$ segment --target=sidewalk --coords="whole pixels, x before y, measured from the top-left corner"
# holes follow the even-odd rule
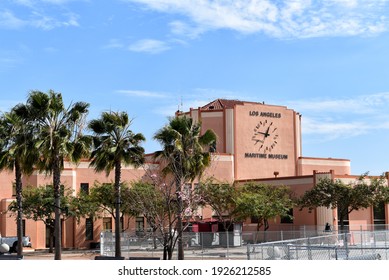
[[[61,255],[61,259],[64,260],[94,260],[95,256],[100,255],[99,252],[90,250],[76,250],[72,251],[63,251]],[[54,253],[49,253],[46,251],[27,251],[23,253],[24,257],[24,260],[54,260]]]

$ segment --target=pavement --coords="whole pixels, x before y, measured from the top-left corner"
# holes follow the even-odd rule
[[[203,250],[199,249],[196,250],[190,249],[185,250],[185,259],[194,260],[202,260],[209,259],[207,260],[234,259],[247,259],[247,248],[243,246],[241,247],[231,247],[227,252],[227,248],[209,248]],[[61,260],[94,260],[96,256],[100,256],[100,249],[62,249]],[[163,259],[163,253],[161,249],[154,250],[142,249],[135,247],[134,248],[123,250],[121,255],[127,259],[130,257],[140,258],[155,257]],[[23,260],[54,260],[54,253],[49,253],[47,249],[43,249],[23,248]],[[109,255],[114,255],[113,252],[109,252]],[[175,259],[176,255],[172,257]]]
[[[68,251],[62,251],[61,258],[63,260],[94,260],[95,256],[101,255],[99,251],[91,250],[70,250]],[[27,252],[23,252],[24,258],[22,259],[27,260],[54,260],[54,253],[49,253],[46,251],[25,251]]]

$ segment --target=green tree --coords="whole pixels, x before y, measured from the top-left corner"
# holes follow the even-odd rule
[[[29,175],[33,172],[34,165],[38,159],[36,150],[33,142],[32,131],[31,127],[27,125],[26,116],[18,113],[18,104],[9,112],[3,114],[0,118],[0,170],[8,169],[14,171],[15,175],[16,195],[17,215],[16,219],[17,223],[17,228],[18,244],[22,244],[23,230],[22,215],[23,211],[22,196],[22,174]],[[23,251],[23,246],[17,246],[17,254],[22,257]]]
[[[346,184],[340,180],[333,180],[329,178],[323,178],[310,190],[306,191],[302,197],[300,197],[298,202],[301,208],[307,208],[311,210],[321,206],[333,209],[337,209],[341,232],[345,230],[344,220],[347,219],[349,214],[353,211],[367,208],[379,202],[387,201],[386,189],[383,177],[376,178],[366,181],[367,173],[362,175],[355,182]]]
[[[89,104],[82,102],[77,102],[67,107],[64,105],[61,93],[57,93],[51,90],[47,93],[36,91],[30,92],[26,104],[18,109],[25,112],[29,117],[29,124],[34,125],[34,135],[35,147],[39,150],[40,156],[37,165],[38,169],[53,176],[53,183],[55,206],[55,259],[60,261],[62,252],[61,243],[61,194],[60,190],[61,180],[61,173],[64,166],[64,159],[68,160],[72,162],[77,162],[82,158],[88,156],[91,143],[89,137],[82,135]]]
[[[154,247],[156,247],[156,235],[159,234],[162,236],[161,242],[163,247],[163,260],[172,259],[175,237],[174,227],[176,210],[172,207],[175,205],[169,202],[175,198],[174,192],[168,191],[173,189],[165,186],[160,186],[145,182],[139,181],[138,182],[134,182],[125,197],[132,210],[137,216],[142,215],[145,217],[148,224],[152,230],[154,243]]]
[[[89,193],[86,193],[81,190],[76,197],[75,201],[77,201],[77,210],[82,217],[95,217],[97,218],[105,216],[105,213],[109,213],[116,221],[116,193],[114,183],[103,183],[95,182]],[[129,188],[126,183],[122,183],[120,188],[122,200],[121,199],[122,203],[120,205],[120,214],[119,221],[127,214],[129,217],[133,217],[135,215],[132,211],[132,209],[127,199],[123,199],[124,195],[128,193]]]
[[[184,208],[183,205],[182,193],[183,186],[187,183],[193,182],[196,177],[200,178],[205,170],[211,163],[211,154],[209,150],[216,142],[216,135],[212,130],[208,130],[201,134],[201,123],[195,123],[192,119],[185,116],[181,116],[170,119],[169,124],[160,129],[154,136],[154,139],[158,141],[162,146],[162,150],[156,152],[155,157],[162,161],[164,176],[169,174],[174,177],[177,208],[177,223],[176,227],[178,238],[177,242],[178,250],[178,260],[184,259],[183,243],[182,236],[183,228],[182,213]]]
[[[163,247],[163,260],[172,259],[174,250],[178,239],[178,234],[176,226],[178,218],[177,213],[178,204],[176,202],[177,198],[175,190],[175,182],[172,180],[166,180],[166,178],[151,174],[148,182],[142,181],[133,182],[131,188],[128,189],[128,193],[124,195],[123,200],[127,200],[127,204],[130,208],[132,213],[137,216],[141,215],[146,218],[149,227],[151,228],[155,247],[159,241]],[[188,226],[190,220],[196,215],[196,211],[198,207],[199,196],[187,190],[182,196],[182,203],[183,207],[181,215]],[[162,237],[157,240],[157,236]]]
[[[50,185],[36,187],[34,186],[28,186],[22,190],[22,197],[23,207],[22,212],[27,219],[31,219],[35,221],[41,221],[49,228],[49,252],[53,253],[53,244],[55,228],[55,219],[54,215],[56,208],[54,195],[52,186]],[[60,210],[61,218],[66,219],[77,216],[77,212],[73,206],[72,190],[61,187],[61,203],[62,207]],[[18,212],[18,207],[15,201],[9,205],[8,210],[12,212]]]
[[[239,192],[234,185],[227,183],[216,183],[212,180],[208,180],[200,183],[196,191],[201,198],[204,207],[207,205],[211,207],[218,218],[223,224],[225,230],[228,231],[230,227],[236,218],[236,209],[237,205],[236,203],[238,198]]]
[[[106,171],[107,177],[113,169],[115,173],[114,185],[115,189],[115,257],[121,257],[120,228],[120,218],[121,192],[121,174],[122,164],[126,165],[132,165],[139,168],[144,162],[144,148],[139,145],[145,140],[144,136],[140,133],[134,134],[130,128],[131,122],[126,112],[103,112],[99,119],[91,120],[88,126],[93,132],[93,150],[90,158],[91,162],[90,165],[93,166],[96,172]]]
[[[229,232],[235,221],[237,217],[236,214],[237,200],[239,192],[234,185],[227,183],[221,183],[215,184],[212,179],[200,183],[196,191],[201,199],[203,206],[210,206],[213,210],[218,219],[222,224],[224,229],[227,242],[228,245],[230,244],[230,236]],[[229,246],[227,247],[227,259],[229,256]]]
[[[287,186],[275,186],[264,184],[249,183],[241,187],[237,200],[237,210],[238,216],[242,219],[251,218],[256,218],[257,222],[257,232],[263,225],[265,232],[269,227],[269,219],[279,216],[283,217],[287,216],[290,209],[294,206],[293,194]]]

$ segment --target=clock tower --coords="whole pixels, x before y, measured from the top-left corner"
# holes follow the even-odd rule
[[[297,165],[298,159],[301,155],[300,119],[300,115],[296,112],[284,106],[267,105],[262,103],[245,103],[244,106],[236,106],[235,111],[235,133],[234,137],[235,141],[234,157],[235,159],[235,178],[239,180],[251,179],[253,175],[257,178],[269,178],[277,174],[284,176],[297,176]]]
[[[232,155],[232,176],[233,180],[247,180],[274,177],[276,173],[281,177],[298,176],[298,160],[301,155],[301,131],[300,114],[284,106],[269,105],[262,103],[233,100],[218,99],[198,109],[191,109],[189,115],[197,121],[201,121],[203,130],[210,129],[214,130],[218,137],[218,141],[216,147],[216,154],[219,154],[218,169],[221,170],[227,167],[221,167],[227,160],[226,156]]]

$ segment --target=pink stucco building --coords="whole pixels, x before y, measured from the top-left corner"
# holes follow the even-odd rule
[[[263,103],[218,99],[202,107],[192,109],[188,112],[175,112],[179,115],[185,114],[197,121],[201,121],[203,130],[210,129],[214,130],[218,137],[216,151],[212,156],[212,163],[205,173],[204,177],[213,177],[219,181],[244,183],[250,181],[262,182],[274,185],[289,185],[296,194],[302,194],[313,186],[323,176],[348,182],[355,180],[360,176],[351,176],[350,160],[344,159],[303,157],[302,152],[301,114],[284,106],[267,105]],[[82,219],[79,224],[73,220],[63,221],[63,246],[71,248],[82,248],[89,247],[89,243],[98,241],[100,231],[114,228],[112,218],[108,216],[98,220]],[[103,173],[95,173],[86,160],[77,166],[67,163],[61,177],[62,184],[71,187],[75,194],[82,188],[92,187],[95,181],[102,183],[113,181],[113,172],[109,178]],[[16,235],[16,226],[15,219],[5,212],[10,202],[15,199],[13,186],[14,174],[3,171],[0,175],[0,232],[2,236]],[[310,213],[306,210],[293,209],[293,226],[324,226],[327,222],[336,226],[338,218],[335,211],[319,208]],[[376,222],[388,224],[388,208],[386,204],[379,218],[371,208],[351,213],[349,219],[350,226],[355,225],[368,225]],[[45,248],[47,244],[47,238],[46,229],[43,223],[25,220],[25,234],[31,237],[34,248]],[[149,159],[143,167],[136,169],[131,167],[123,168],[122,179],[128,181],[141,179],[150,170],[158,169],[158,164]],[[42,174],[35,173],[31,176],[23,179],[23,185],[42,185],[51,182],[51,178],[47,178]],[[139,217],[128,222],[123,226],[130,231],[134,231],[140,226],[144,225],[144,221]],[[291,224],[282,224],[281,219],[277,219],[269,225],[275,229],[286,228]],[[212,213],[209,209],[204,209],[202,215],[204,219],[211,217]],[[244,225],[244,230],[250,230],[252,225],[249,220]]]

